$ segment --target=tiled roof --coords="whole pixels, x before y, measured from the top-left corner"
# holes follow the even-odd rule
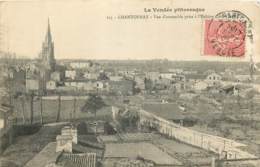
[[[102,149],[98,149],[93,147],[88,146],[84,146],[81,144],[73,144],[73,152],[84,153],[94,153],[98,156],[96,157],[102,157],[103,151]]]
[[[57,163],[57,164],[62,166],[65,167],[95,167],[96,165],[96,154],[94,153],[90,153],[76,154],[64,153],[58,158]]]

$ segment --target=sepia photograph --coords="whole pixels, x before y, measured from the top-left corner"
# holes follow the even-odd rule
[[[0,2],[0,167],[260,167],[260,0],[232,0],[94,0],[6,0]]]

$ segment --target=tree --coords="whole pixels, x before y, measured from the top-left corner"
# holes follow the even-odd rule
[[[109,80],[109,78],[106,74],[106,73],[103,72],[99,74],[98,79],[99,80]]]
[[[81,111],[84,112],[90,112],[94,114],[96,119],[96,112],[102,108],[106,106],[106,105],[102,98],[99,96],[95,94],[90,94],[88,99],[86,100],[84,105],[82,106]]]
[[[125,130],[130,128],[132,130],[137,128],[139,120],[140,120],[138,112],[134,111],[124,110],[126,111],[124,111],[120,113],[119,112],[118,120],[121,126],[121,128],[124,132]]]

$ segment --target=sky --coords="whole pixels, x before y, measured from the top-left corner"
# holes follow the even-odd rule
[[[205,1],[201,0],[194,1],[190,0],[183,1],[171,0],[136,0],[77,0],[73,1],[65,0],[60,0],[52,1],[47,0],[43,1],[14,1],[1,3],[0,23],[2,35],[0,41],[1,49],[5,51],[15,52],[18,56],[23,56],[31,58],[36,58],[41,51],[41,47],[47,28],[47,20],[50,19],[51,31],[55,47],[55,58],[58,59],[117,59],[161,59],[166,58],[172,60],[201,60],[242,61],[248,61],[248,55],[244,58],[225,58],[217,56],[207,56],[203,54],[204,19],[148,19],[150,20],[139,19],[109,20],[106,16],[113,16],[134,14],[145,15],[144,8],[151,8],[155,7],[162,8],[166,7],[171,8],[204,8],[205,12],[200,14],[209,15],[214,15],[221,11],[233,9],[238,9],[244,12],[256,23],[255,28],[255,42],[253,46],[254,54],[256,62],[260,60],[259,35],[260,31],[260,18],[255,16],[260,14],[259,6],[257,6],[252,2],[240,2],[232,1],[228,4],[217,0],[210,4]],[[169,12],[164,14],[170,15],[179,14],[184,15],[180,13]],[[158,13],[148,13],[152,16]],[[188,15],[195,13],[184,13]]]

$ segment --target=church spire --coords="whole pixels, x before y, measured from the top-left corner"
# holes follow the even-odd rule
[[[46,31],[46,34],[45,39],[42,45],[42,50],[40,56],[41,56],[42,64],[47,68],[52,70],[52,72],[55,68],[55,63],[56,65],[54,54],[54,44],[52,40],[52,37],[50,27],[50,22],[48,17],[47,33]]]
[[[45,42],[50,43],[52,42],[52,39],[50,27],[50,22],[48,17],[48,24],[47,31],[45,39]]]

